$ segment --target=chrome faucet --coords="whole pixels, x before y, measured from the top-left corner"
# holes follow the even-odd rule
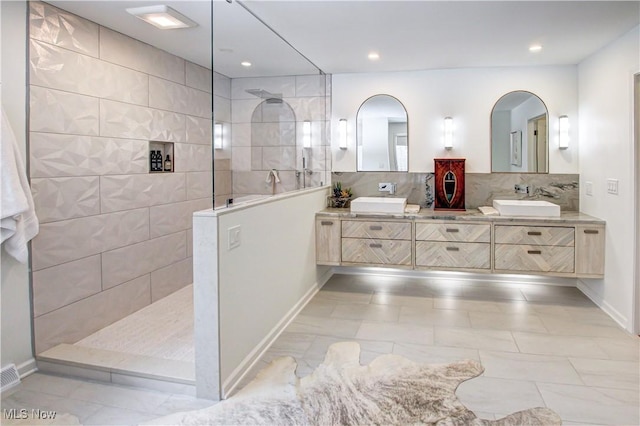
[[[394,183],[379,183],[378,186],[378,191],[381,192],[389,192],[390,195],[394,195],[396,191],[396,184]]]

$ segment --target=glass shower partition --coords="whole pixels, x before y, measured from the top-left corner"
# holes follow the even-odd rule
[[[326,75],[285,41],[241,3],[214,2],[213,49],[214,146],[213,153],[215,207],[225,206],[231,198],[235,203],[327,184],[330,179],[330,147],[329,136],[330,100],[330,76]]]

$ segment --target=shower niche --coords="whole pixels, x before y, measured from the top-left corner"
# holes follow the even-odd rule
[[[434,159],[434,166],[435,172],[434,181],[435,191],[435,203],[434,208],[437,210],[465,210],[465,159],[458,159],[447,158],[443,159]]]
[[[156,141],[149,141],[149,150],[148,148],[149,156],[149,173],[169,173],[174,171],[174,165],[175,161],[174,156],[174,145],[172,142]]]

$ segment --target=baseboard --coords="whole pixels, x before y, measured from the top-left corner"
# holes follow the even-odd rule
[[[623,315],[596,293],[587,285],[582,280],[578,280],[578,289],[590,299],[594,303],[624,329],[630,333],[633,333],[632,326],[628,318]]]
[[[37,364],[35,358],[32,358],[16,366],[17,369],[21,379],[22,379],[38,371]]]
[[[253,367],[297,315],[316,294],[322,286],[333,274],[329,274],[325,281],[320,286],[319,283],[328,274],[324,274],[303,296],[283,317],[262,340],[244,359],[234,370],[231,374],[222,384],[222,398],[225,399],[229,397],[244,377]]]

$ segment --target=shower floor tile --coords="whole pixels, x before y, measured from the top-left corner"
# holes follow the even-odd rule
[[[129,354],[193,363],[195,359],[193,333],[193,286],[189,285],[168,296],[124,318],[75,343],[74,346],[84,347]]]

